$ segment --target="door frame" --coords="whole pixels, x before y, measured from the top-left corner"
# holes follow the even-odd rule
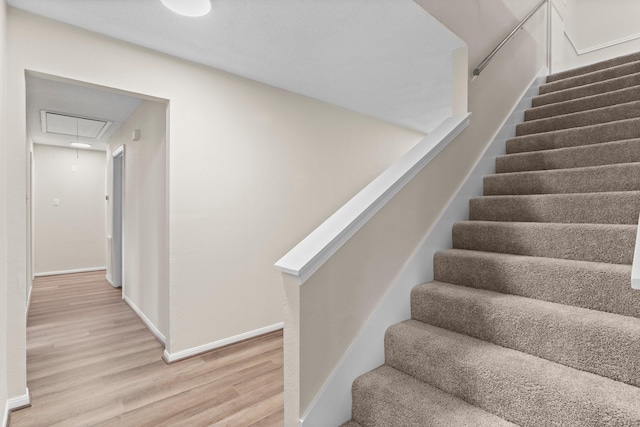
[[[124,219],[125,215],[124,209],[125,187],[125,164],[126,160],[125,153],[125,146],[121,145],[112,152],[111,173],[111,199],[109,205],[111,216],[111,243],[110,247],[111,275],[109,282],[113,287],[120,287],[124,290],[124,283],[125,259],[124,250],[125,223]],[[116,277],[116,259],[119,258],[119,277]],[[120,173],[116,174],[116,158],[119,161]],[[119,177],[119,193],[117,196],[116,175]],[[119,208],[119,224],[116,221],[116,209]],[[115,257],[118,246],[120,250],[119,257]],[[116,231],[119,231],[119,235],[116,240]],[[115,227],[119,226],[119,230]]]

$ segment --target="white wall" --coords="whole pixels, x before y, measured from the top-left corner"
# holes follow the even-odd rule
[[[573,68],[640,51],[640,2],[633,0],[565,0],[566,8],[558,7],[564,16],[566,38],[565,49],[565,68]]]
[[[120,146],[125,145],[123,218],[124,236],[123,242],[124,260],[124,297],[140,311],[165,338],[168,331],[168,289],[166,273],[168,265],[167,252],[167,206],[166,163],[167,159],[166,128],[167,105],[159,102],[143,101],[137,109],[110,139],[107,152],[108,166],[108,187],[109,199],[113,200],[112,178],[113,158],[111,153]],[[112,208],[110,202],[107,211],[107,234],[112,235]],[[107,275],[111,276],[111,254],[107,253]],[[140,130],[140,140],[133,142],[131,137],[134,130]]]
[[[12,229],[9,237],[12,284],[16,291],[10,294],[12,326],[10,342],[13,387],[24,392],[25,353],[24,296],[26,263],[24,190],[25,184],[25,69],[168,100],[170,104],[169,137],[169,314],[170,318],[168,350],[173,353],[259,329],[283,321],[281,279],[272,264],[361,188],[421,139],[423,135],[298,95],[81,30],[9,8],[10,59],[8,72],[9,124],[8,171],[13,179],[8,196]]]
[[[26,316],[27,268],[26,264],[27,248],[27,225],[26,203],[27,163],[29,146],[25,132],[26,128],[24,124],[19,135],[11,131],[16,108],[21,112],[26,111],[24,103],[16,105],[12,100],[12,90],[15,89],[10,81],[11,42],[10,25],[10,9],[7,10],[6,55],[2,65],[6,65],[5,74],[5,124],[3,128],[5,140],[3,162],[3,170],[5,181],[5,191],[2,200],[6,222],[5,234],[1,236],[0,244],[6,244],[4,257],[6,272],[6,341],[7,367],[6,371],[7,395],[11,398],[25,396],[26,390]]]
[[[7,415],[6,410],[6,402],[8,397],[7,384],[8,373],[7,368],[7,267],[7,261],[6,206],[5,175],[7,158],[5,149],[7,141],[6,136],[6,83],[5,78],[6,56],[6,0],[0,0],[0,420],[4,420]]]
[[[105,223],[105,188],[106,154],[101,151],[85,150],[38,144],[34,144],[34,252],[35,274],[51,273],[94,268],[104,268],[106,254]],[[54,199],[58,199],[59,205],[54,206]]]

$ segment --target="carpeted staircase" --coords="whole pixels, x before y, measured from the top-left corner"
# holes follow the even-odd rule
[[[353,385],[353,420],[343,425],[348,427],[431,426],[640,426],[640,291],[633,291],[630,284],[632,258],[640,209],[640,53],[549,76],[517,130],[517,136],[506,143],[507,154],[496,159],[496,174],[484,178],[484,196],[470,200],[470,220],[453,225],[453,249],[437,253],[434,260],[435,281],[414,288],[411,294],[412,319],[389,327],[385,339],[385,365],[357,378]]]

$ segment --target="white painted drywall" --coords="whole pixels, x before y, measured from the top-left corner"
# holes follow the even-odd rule
[[[640,51],[640,2],[633,0],[566,0],[566,8],[563,16],[565,21],[565,30],[567,38],[565,45],[565,68],[574,68],[619,56]]]
[[[640,38],[640,2],[633,0],[566,0],[566,30],[579,51],[590,49],[615,41],[635,37]]]
[[[35,274],[104,267],[106,258],[105,215],[105,186],[106,156],[104,152],[61,147],[34,143],[34,254]],[[54,200],[59,202],[59,206],[54,206]]]
[[[18,291],[9,301],[24,303],[25,239],[24,187],[25,183],[25,68],[65,78],[169,100],[169,279],[169,352],[174,353],[282,322],[283,292],[279,273],[272,264],[372,179],[422,138],[421,134],[292,93],[81,30],[9,8],[10,59],[9,77],[9,145],[6,158],[13,181],[7,198],[11,207],[8,212],[12,225],[9,262],[14,268],[12,284]],[[13,370],[10,381],[24,393],[25,328],[23,308],[9,314],[16,319],[9,348]]]
[[[551,24],[550,33],[550,50],[551,48],[550,57],[550,73],[555,73],[565,70],[564,60],[565,44],[566,40],[563,15],[560,9],[556,7],[555,2],[551,10],[550,19]]]
[[[4,155],[2,159],[5,178],[5,193],[3,199],[6,215],[6,239],[0,240],[0,245],[6,245],[5,261],[6,265],[7,325],[6,329],[7,343],[7,393],[9,397],[23,396],[27,390],[26,383],[26,308],[27,270],[26,262],[27,254],[27,245],[26,181],[28,142],[25,132],[26,126],[23,120],[21,132],[16,133],[11,129],[15,115],[19,112],[24,113],[26,107],[24,102],[13,102],[13,93],[16,88],[9,82],[10,78],[11,39],[10,22],[11,8],[7,8],[7,14],[6,55],[2,65],[5,66],[5,108],[6,118]],[[24,71],[15,77],[24,91]]]
[[[109,199],[113,201],[112,174],[113,156],[110,154],[120,146],[125,145],[124,175],[123,226],[124,230],[123,247],[124,256],[123,293],[166,338],[169,326],[168,287],[166,274],[167,268],[167,203],[166,162],[167,158],[166,129],[166,117],[167,105],[163,103],[143,100],[139,106],[111,138],[108,145],[107,153],[108,165],[107,184]],[[110,202],[107,209],[107,234],[112,236],[112,207]],[[140,140],[132,141],[133,130],[140,130]],[[111,254],[107,253],[107,275],[110,275]]]
[[[6,179],[5,175],[7,158],[5,148],[7,142],[6,135],[6,101],[5,78],[6,56],[6,0],[0,0],[0,314],[0,359],[0,423],[8,417],[6,403],[8,398],[7,381],[8,376],[7,363],[7,258],[7,251],[6,190]]]

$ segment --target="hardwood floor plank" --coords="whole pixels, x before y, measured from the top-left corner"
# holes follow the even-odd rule
[[[278,411],[284,404],[284,393],[279,393],[267,399],[263,400],[257,404],[246,408],[212,425],[216,427],[228,427],[247,426],[263,420]]]
[[[221,425],[274,426],[283,424],[283,340],[281,330],[168,365],[161,359],[163,347],[122,300],[121,291],[110,286],[104,279],[104,271],[40,277],[35,280],[27,325],[27,378],[33,406],[12,413],[10,427],[73,426],[207,426],[217,422]]]
[[[271,383],[253,390],[252,393],[241,395],[236,398],[217,406],[206,409],[191,417],[179,421],[174,425],[183,427],[196,426],[210,426],[246,409],[254,406],[265,400],[282,393],[282,385]]]

